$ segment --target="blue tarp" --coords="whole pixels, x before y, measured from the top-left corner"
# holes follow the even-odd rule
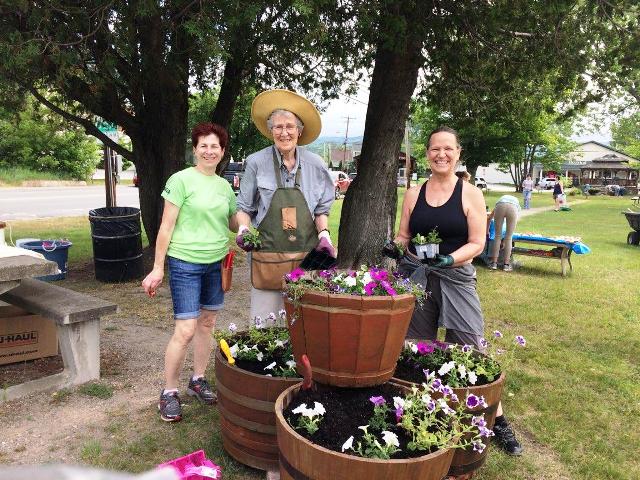
[[[533,240],[550,243],[551,244],[563,244],[570,247],[575,254],[585,254],[590,253],[590,248],[581,242],[574,242],[565,241],[551,237],[526,235],[522,234],[514,233],[513,238],[512,236],[513,241],[522,240],[520,241]],[[489,232],[489,240],[494,240],[495,236],[495,223],[493,218],[490,223]],[[503,225],[501,238],[504,238],[506,231],[506,221]]]

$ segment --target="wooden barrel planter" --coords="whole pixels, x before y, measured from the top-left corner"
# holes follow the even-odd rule
[[[461,402],[464,402],[468,394],[473,394],[479,397],[483,396],[487,404],[487,408],[478,408],[471,410],[467,409],[466,412],[475,415],[483,415],[487,423],[487,428],[492,429],[494,425],[497,410],[502,394],[505,378],[504,371],[498,379],[491,383],[483,385],[460,388],[453,388],[454,393],[456,394]],[[489,444],[481,453],[477,452],[470,446],[464,449],[459,448],[455,449],[455,453],[448,474],[454,476],[468,474],[478,469],[485,463],[489,448]],[[394,377],[390,382],[407,387],[410,387],[417,384]],[[434,393],[432,397],[437,397],[438,393]],[[486,438],[485,442],[490,442]]]
[[[301,365],[300,359],[303,354],[307,355],[311,363],[314,381],[324,384],[343,387],[363,387],[379,385],[389,380],[393,375],[411,318],[415,303],[415,297],[409,294],[393,296],[365,296],[334,294],[316,291],[306,293],[295,306],[289,299],[284,300],[292,346],[296,362]]]
[[[284,390],[300,382],[301,378],[270,377],[256,374],[228,364],[218,347],[215,356],[215,372],[222,439],[225,450],[238,461],[251,467],[264,470],[276,470],[278,466],[278,450],[276,433],[275,401]]]
[[[454,449],[443,449],[433,453],[416,458],[384,460],[359,457],[336,452],[314,444],[297,433],[286,421],[282,412],[290,403],[300,387],[299,384],[289,388],[280,395],[276,401],[277,436],[280,453],[280,479],[285,480],[351,480],[356,479],[379,480],[442,480],[449,468],[454,453]]]

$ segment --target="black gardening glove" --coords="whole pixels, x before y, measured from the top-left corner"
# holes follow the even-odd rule
[[[438,254],[435,258],[428,262],[431,266],[441,268],[449,267],[449,266],[453,265],[454,261],[453,257],[450,255],[442,255]]]
[[[404,253],[402,247],[398,244],[392,241],[388,241],[384,246],[382,250],[382,255],[389,258],[398,260]]]

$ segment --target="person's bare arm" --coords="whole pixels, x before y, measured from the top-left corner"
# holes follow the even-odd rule
[[[409,219],[418,199],[422,185],[418,185],[409,189],[406,193],[403,202],[401,212],[401,216],[398,233],[394,238],[394,242],[403,246],[405,250],[407,249],[411,238],[411,234],[409,228]]]
[[[154,265],[152,270],[143,281],[142,285],[146,293],[150,296],[155,295],[155,292],[162,282],[164,275],[164,262],[168,248],[179,212],[180,208],[165,199],[163,214],[160,227],[156,241]]]

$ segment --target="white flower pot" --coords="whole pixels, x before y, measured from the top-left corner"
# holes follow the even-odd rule
[[[425,244],[421,245],[415,245],[416,250],[416,254],[419,259],[430,259],[434,258],[439,252],[439,244]]]

